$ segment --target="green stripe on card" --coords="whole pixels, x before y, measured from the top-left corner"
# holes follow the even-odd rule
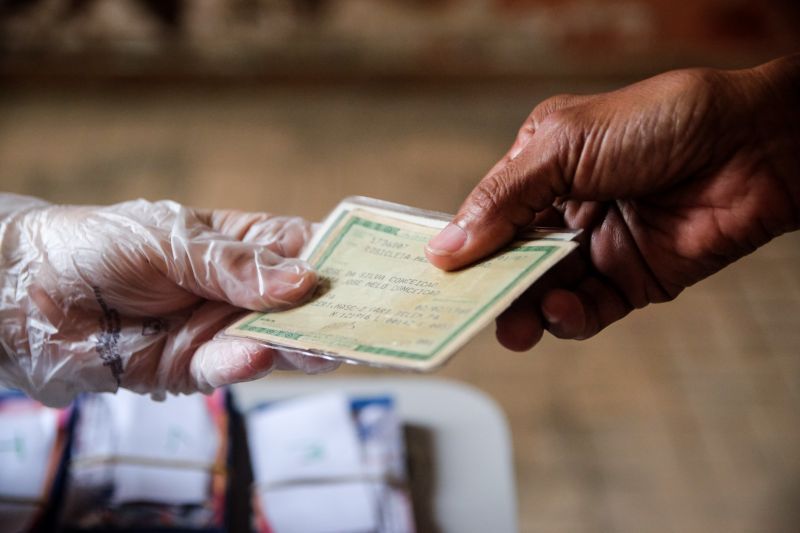
[[[289,339],[297,340],[304,336],[302,334],[290,332],[257,326],[254,326],[249,324],[245,324],[240,327],[242,330],[266,334]]]

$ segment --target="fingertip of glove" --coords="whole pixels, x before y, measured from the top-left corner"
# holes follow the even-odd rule
[[[279,240],[280,249],[285,257],[295,257],[299,255],[303,247],[310,238],[311,230],[308,222],[300,218],[296,218],[289,221],[284,228]]]
[[[290,351],[278,351],[277,354],[276,370],[299,370],[308,375],[327,373],[336,370],[342,362],[321,356],[308,355],[303,353]]]
[[[206,383],[212,388],[258,379],[270,373],[276,365],[276,353],[273,349],[248,341],[211,341],[196,352],[192,362],[193,373],[197,379],[198,384]],[[198,390],[204,391],[204,387],[198,385]]]
[[[301,261],[288,261],[283,264],[270,269],[266,272],[264,290],[265,304],[269,307],[280,307],[300,303],[307,297],[317,284],[317,274],[307,264]]]

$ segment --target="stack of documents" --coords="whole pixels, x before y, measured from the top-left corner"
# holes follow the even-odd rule
[[[87,395],[79,402],[65,506],[64,521],[69,528],[90,529],[100,527],[216,528],[222,526],[225,494],[225,470],[228,447],[228,434],[223,391],[218,391],[212,396],[169,396],[165,402],[155,402],[148,397],[121,390],[116,394]]]
[[[17,393],[3,392],[0,396],[0,523],[2,531],[12,533],[32,530],[42,526],[43,513],[50,500],[54,482],[65,445],[68,411],[48,408]]]
[[[365,532],[404,533],[414,532],[413,512],[407,486],[405,451],[401,426],[391,399],[383,397],[352,400],[342,394],[325,394],[270,404],[254,409],[247,416],[248,439],[254,478],[254,503],[258,531],[262,532],[287,533]]]

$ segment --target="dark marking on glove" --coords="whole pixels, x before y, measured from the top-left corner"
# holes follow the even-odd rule
[[[166,330],[166,323],[163,319],[154,317],[153,317],[143,319],[142,324],[142,336],[151,336],[156,335]]]
[[[100,331],[95,349],[102,360],[104,366],[108,366],[119,387],[121,383],[121,376],[124,370],[118,344],[120,335],[121,325],[119,313],[116,309],[110,308],[102,297],[99,287],[93,287],[93,291],[98,304],[103,313],[100,319]]]

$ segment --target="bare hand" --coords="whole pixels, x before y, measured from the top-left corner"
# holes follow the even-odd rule
[[[538,105],[522,127],[513,146],[472,191],[452,223],[428,244],[427,255],[432,264],[447,270],[460,268],[484,257],[509,242],[519,229],[529,225],[563,225],[584,230],[582,248],[497,319],[499,341],[512,350],[527,350],[539,340],[545,328],[559,338],[585,339],[646,304],[671,300],[685,288],[714,273],[777,236],[800,226],[800,56],[772,62],[756,69],[730,72],[701,69],[670,72],[613,92],[589,96],[557,96]]]

